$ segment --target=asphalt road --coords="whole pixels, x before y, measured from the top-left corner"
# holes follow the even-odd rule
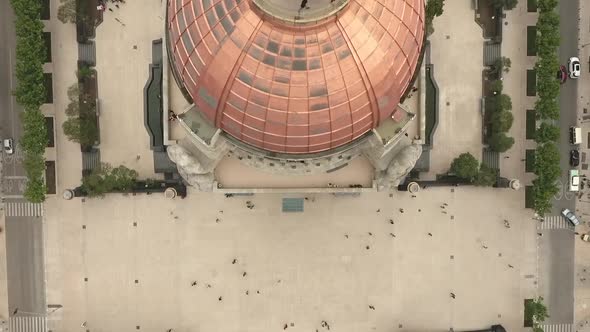
[[[25,180],[22,165],[22,153],[19,147],[19,139],[22,133],[22,127],[20,121],[19,115],[23,109],[16,103],[16,99],[12,93],[16,84],[15,71],[14,69],[16,56],[15,51],[16,47],[14,25],[14,15],[9,1],[0,1],[0,138],[4,138],[13,137],[15,144],[15,153],[11,155],[2,154],[3,168],[2,188],[4,193],[8,195],[19,195],[23,193]]]
[[[6,217],[6,240],[9,312],[11,313],[18,308],[19,312],[40,313],[45,313],[45,288],[43,246],[42,222],[41,218],[33,217]]]
[[[561,87],[559,98],[560,112],[560,116],[559,125],[561,134],[559,143],[560,157],[560,167],[562,172],[562,176],[560,180],[560,191],[556,196],[553,202],[553,210],[552,214],[559,215],[562,209],[567,208],[574,211],[575,205],[575,194],[568,191],[569,152],[572,147],[569,142],[569,127],[576,124],[577,112],[577,79],[569,79]],[[577,17],[571,13],[578,13],[578,1],[559,1],[560,23],[560,38],[559,59],[561,64],[567,66],[567,62],[570,57],[578,55],[578,20],[571,17]],[[588,71],[582,70],[582,75],[587,74]],[[581,61],[583,70],[585,64]]]
[[[539,257],[538,265],[540,278],[539,285],[539,294],[544,297],[544,301],[547,306],[550,317],[546,319],[545,324],[573,324],[574,314],[574,258],[573,254],[574,250],[574,232],[568,229],[542,230],[543,236],[539,237],[538,257]]]

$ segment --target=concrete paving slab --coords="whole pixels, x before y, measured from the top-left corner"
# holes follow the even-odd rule
[[[274,194],[227,198],[220,194],[190,193],[186,199],[170,201],[156,195],[146,196],[110,195],[103,199],[80,201],[52,200],[45,212],[51,249],[47,253],[49,294],[59,297],[63,320],[52,320],[54,330],[75,331],[83,321],[92,332],[136,329],[159,332],[171,328],[179,331],[257,331],[280,330],[285,323],[295,323],[289,330],[304,331],[319,329],[322,320],[328,321],[332,329],[340,331],[389,330],[411,331],[485,328],[499,322],[511,331],[522,331],[522,283],[528,243],[523,238],[536,227],[528,212],[520,208],[520,193],[488,189],[461,187],[452,192],[449,188],[430,189],[413,198],[406,194],[366,193],[356,198],[314,194],[313,201],[306,201],[304,213],[281,214],[281,195]],[[502,219],[510,219],[511,229],[504,227]],[[246,207],[247,199],[256,206],[252,209]]]

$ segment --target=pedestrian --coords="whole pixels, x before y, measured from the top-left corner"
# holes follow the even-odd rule
[[[288,328],[288,324],[285,323],[283,329],[284,330],[286,330]]]
[[[456,297],[456,296],[452,291],[450,294],[451,298],[455,299]]]
[[[367,245],[366,248],[366,250],[369,250],[370,248],[371,247]]]
[[[220,219],[218,218],[216,218],[215,222],[218,223],[220,222]]]
[[[509,269],[510,268],[514,268],[515,267],[510,264],[508,264]]]
[[[112,12],[113,12],[113,9],[109,7],[108,10]]]
[[[197,281],[193,281],[191,284],[192,287],[193,285],[193,287],[197,285]]]
[[[246,295],[249,295],[249,291],[247,289],[245,292]]]
[[[346,233],[344,236],[347,240],[349,237]]]
[[[368,235],[371,236],[373,235],[372,232],[368,232]]]
[[[116,8],[120,9],[118,8],[120,8],[118,4],[115,4]]]
[[[371,305],[367,306],[370,308],[368,309],[375,310],[375,307]]]
[[[242,276],[245,277],[247,274],[247,272],[243,272]]]
[[[507,156],[504,156],[504,159],[509,159],[511,157]]]
[[[484,249],[488,249],[489,248],[485,245],[482,245],[483,250]]]
[[[232,264],[236,264],[237,263],[237,259],[235,257],[232,261]]]
[[[399,209],[400,213],[404,213],[404,209],[402,208]]]
[[[394,238],[396,237],[395,234],[391,233],[389,233],[390,236]]]
[[[212,288],[211,284],[206,284],[207,289],[208,288]]]
[[[543,233],[540,233],[540,232],[536,234],[540,237],[544,236],[543,235]]]
[[[389,223],[393,225],[394,223],[393,219],[389,219]]]
[[[222,301],[222,296],[219,296],[218,301]]]
[[[433,234],[429,232],[428,235],[428,236],[432,237],[433,235]]]
[[[382,210],[379,209],[377,209],[376,212],[378,213]]]

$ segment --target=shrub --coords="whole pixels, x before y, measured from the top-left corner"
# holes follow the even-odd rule
[[[60,0],[60,6],[58,7],[57,18],[63,23],[71,23],[75,24],[77,19],[76,4],[76,0]]]
[[[80,143],[83,146],[93,146],[98,139],[99,134],[96,119],[96,106],[94,101],[90,100],[89,96],[80,92],[80,88],[78,82],[68,88],[67,94],[70,101],[65,111],[68,118],[62,125],[62,129],[69,140]]]
[[[511,112],[507,111],[501,111],[492,113],[490,120],[492,128],[492,133],[504,133],[509,131],[513,123],[514,118]]]
[[[82,179],[82,189],[87,192],[90,197],[105,196],[103,195],[109,192],[127,192],[131,190],[138,175],[136,171],[121,165],[116,168],[112,168],[110,164],[106,163],[102,163],[97,167],[90,174]]]

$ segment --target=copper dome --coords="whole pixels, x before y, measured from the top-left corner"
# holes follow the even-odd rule
[[[424,34],[424,0],[309,0],[305,0],[298,11],[288,7],[299,6],[298,0],[170,0],[168,6],[169,45],[172,65],[177,77],[189,93],[198,109],[216,126],[239,140],[269,151],[285,153],[314,153],[334,148],[350,142],[379,125],[382,120],[391,116],[412,79],[418,63]]]

